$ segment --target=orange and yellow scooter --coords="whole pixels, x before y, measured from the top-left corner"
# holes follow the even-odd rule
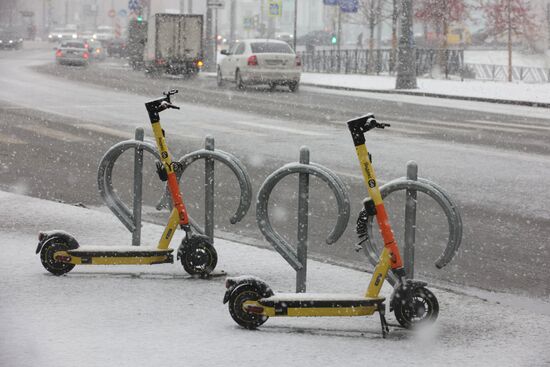
[[[145,103],[148,112],[161,162],[157,162],[157,171],[162,181],[167,181],[172,201],[173,207],[167,224],[156,248],[149,248],[126,246],[86,246],[80,247],[75,238],[66,232],[62,231],[56,231],[40,232],[38,245],[36,253],[40,253],[40,259],[46,270],[55,275],[61,275],[70,271],[77,265],[148,265],[166,263],[173,263],[173,249],[168,247],[178,226],[185,231],[186,235],[178,248],[177,257],[181,262],[185,270],[192,275],[207,275],[212,272],[217,263],[217,253],[209,238],[192,232],[187,212],[180,191],[175,171],[179,162],[173,162],[169,153],[165,138],[165,133],[161,126],[159,113],[169,108],[180,109],[171,103],[170,97],[179,91],[171,90],[161,98]]]
[[[405,278],[405,273],[398,246],[389,222],[370,157],[365,144],[365,133],[375,128],[385,128],[391,125],[377,122],[371,113],[347,122],[355,147],[370,198],[365,201],[365,208],[369,215],[376,215],[377,220],[384,243],[384,247],[374,271],[365,295],[289,293],[285,294],[275,294],[267,284],[260,279],[250,276],[227,278],[224,303],[229,302],[229,313],[240,326],[250,329],[254,329],[263,324],[269,317],[342,316],[367,316],[379,312],[384,338],[389,329],[385,319],[385,298],[380,296],[380,290],[389,271],[393,271],[398,279],[389,303],[398,321],[403,327],[410,328],[419,323],[427,321],[435,321],[438,315],[439,307],[436,297],[426,287],[426,283]]]

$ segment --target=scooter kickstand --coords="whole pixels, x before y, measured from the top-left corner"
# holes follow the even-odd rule
[[[389,335],[389,327],[385,317],[385,305],[384,305],[379,309],[380,323],[381,321],[382,336],[385,340],[386,337],[388,333]]]

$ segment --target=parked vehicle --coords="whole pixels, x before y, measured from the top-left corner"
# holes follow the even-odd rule
[[[72,65],[87,66],[89,61],[90,55],[87,47],[84,41],[76,40],[74,41],[66,41],[61,44],[56,50],[55,56],[57,64],[68,65]]]
[[[192,75],[197,74],[203,65],[203,46],[202,42],[203,26],[203,15],[176,14],[156,14],[148,22],[147,40],[144,55],[145,72],[150,75],[158,75],[162,73]]]
[[[144,64],[144,52],[145,46],[147,39],[147,22],[143,21],[138,21],[134,19],[129,21],[128,28],[128,35],[127,54],[129,58],[129,63],[131,67],[135,70],[143,68]]]
[[[10,31],[1,31],[0,34],[0,49],[18,49],[22,48],[23,44],[23,39],[20,34]]]
[[[251,39],[249,40],[244,40],[234,45],[229,51],[225,50],[221,52],[225,57],[221,59],[217,67],[217,80],[218,86],[223,85],[225,81],[232,81],[236,83],[237,88],[244,89],[246,85],[259,84],[268,84],[272,90],[278,85],[286,85],[293,92],[298,89],[301,73],[301,59],[296,55],[294,51],[286,42],[268,39]]]

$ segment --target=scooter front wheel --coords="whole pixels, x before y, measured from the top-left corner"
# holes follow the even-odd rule
[[[437,299],[433,293],[424,287],[417,287],[412,292],[411,298],[407,300],[399,300],[394,303],[394,313],[396,318],[400,325],[408,329],[411,329],[420,324],[433,322],[437,319],[439,311],[439,305]]]
[[[74,264],[60,262],[54,259],[54,254],[59,251],[66,251],[71,248],[61,239],[54,238],[46,242],[40,251],[40,257],[42,264],[46,270],[55,275],[59,276],[69,272],[74,268]]]
[[[269,317],[262,315],[254,314],[246,311],[243,306],[246,301],[256,301],[262,298],[260,289],[259,289],[253,285],[244,285],[234,290],[230,297],[228,306],[230,314],[233,319],[238,325],[251,330],[255,329],[267,321]]]
[[[196,275],[205,276],[211,273],[217,265],[217,253],[213,245],[205,241],[183,248],[180,257],[184,270],[191,275]]]

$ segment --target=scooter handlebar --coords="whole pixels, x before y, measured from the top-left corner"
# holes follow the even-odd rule
[[[379,123],[375,118],[374,114],[370,113],[369,114],[350,120],[347,123],[349,129],[352,135],[353,140],[355,145],[360,145],[365,143],[364,134],[370,130],[377,128],[381,128],[390,127],[390,124],[384,123]]]

